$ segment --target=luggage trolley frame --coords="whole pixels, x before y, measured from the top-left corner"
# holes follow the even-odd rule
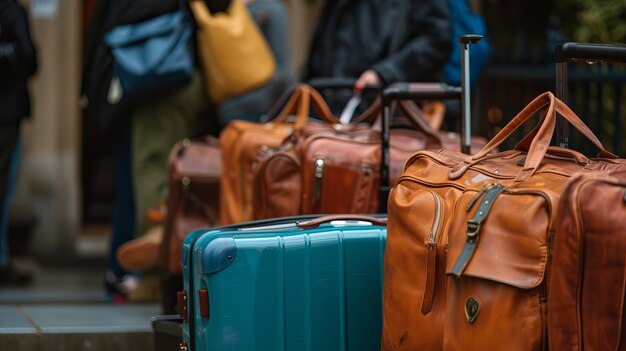
[[[568,63],[574,61],[585,61],[590,64],[603,62],[612,63],[626,63],[626,46],[618,45],[595,44],[585,43],[569,42],[555,46],[556,83],[555,90],[556,97],[563,101],[564,103],[568,104]],[[569,143],[569,126],[560,117],[557,122],[557,142],[559,146],[567,148]]]
[[[460,37],[462,62],[462,74],[461,87],[456,87],[441,83],[395,83],[383,90],[382,97],[383,112],[381,141],[382,145],[381,166],[380,171],[381,187],[379,200],[380,204],[379,212],[386,213],[389,193],[391,188],[389,177],[389,142],[391,118],[391,104],[393,100],[411,100],[436,99],[440,100],[451,99],[460,99],[462,112],[461,125],[461,152],[470,154],[471,140],[471,112],[469,83],[470,78],[469,61],[469,44],[475,43],[482,39],[482,35],[469,34]]]

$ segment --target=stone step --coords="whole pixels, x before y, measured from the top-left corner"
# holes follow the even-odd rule
[[[152,351],[154,347],[151,317],[155,316],[160,314],[160,307],[155,304],[112,305],[108,304],[94,304],[72,305],[56,304],[52,305],[0,305],[0,350],[7,350],[18,351],[24,350],[59,351],[67,350],[104,351]]]

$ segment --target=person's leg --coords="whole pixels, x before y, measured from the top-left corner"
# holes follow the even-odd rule
[[[117,260],[116,255],[117,249],[124,243],[134,238],[135,232],[135,209],[133,195],[132,176],[131,167],[132,163],[131,156],[131,136],[129,116],[120,116],[114,123],[114,147],[115,171],[114,175],[115,191],[115,199],[112,222],[112,233],[107,262],[107,269],[106,282],[108,292],[111,293],[114,300],[120,299],[120,295],[125,295],[137,284],[128,280],[130,276],[128,271],[121,267]]]
[[[136,225],[137,235],[142,235],[151,228],[146,218],[146,211],[167,200],[168,174],[168,156],[175,143],[185,138],[192,137],[197,116],[207,106],[208,98],[204,92],[202,79],[200,74],[196,71],[190,84],[184,88],[174,93],[138,106],[135,110],[132,118],[133,124],[132,148],[133,166],[133,182],[137,215],[137,221]]]
[[[10,264],[8,242],[8,227],[10,206],[15,187],[21,156],[21,144],[19,134],[19,125],[0,129],[0,185],[0,221],[0,285],[25,284],[29,283],[31,279],[31,274],[18,271]]]
[[[8,207],[7,194],[9,174],[9,170],[11,163],[11,159],[14,153],[14,150],[17,139],[17,134],[16,129],[2,127],[0,130],[0,268],[4,268],[8,263],[8,254],[9,256],[6,230],[8,225],[7,221],[8,217]]]
[[[149,273],[156,263],[161,245],[163,231],[156,227],[151,229],[146,217],[147,210],[167,200],[168,193],[168,168],[167,164],[169,153],[176,142],[192,136],[198,114],[206,107],[208,99],[204,89],[201,75],[196,71],[190,84],[184,88],[167,96],[163,96],[136,107],[133,116],[133,153],[133,185],[135,189],[135,195],[137,219],[137,234],[142,236],[122,246],[118,252],[118,258],[125,267],[143,270],[142,284],[129,295],[129,301],[139,302],[156,301],[161,300],[160,276]],[[132,266],[133,262],[142,262],[142,266]],[[149,267],[147,262],[154,262]],[[157,238],[152,234],[160,234]]]

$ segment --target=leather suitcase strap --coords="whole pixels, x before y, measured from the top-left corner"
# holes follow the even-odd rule
[[[477,195],[471,200],[466,211],[469,211],[475,202],[477,202],[484,193],[484,201],[481,202],[472,219],[468,220],[467,225],[467,240],[462,251],[455,264],[451,273],[459,278],[469,262],[475,251],[478,241],[482,223],[486,218],[496,198],[504,191],[505,187],[498,183],[487,185],[481,189]]]

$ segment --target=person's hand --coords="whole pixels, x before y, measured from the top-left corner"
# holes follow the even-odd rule
[[[380,78],[376,72],[372,70],[365,70],[367,71],[363,72],[356,82],[354,87],[358,90],[362,90],[368,85],[381,85],[382,82]]]

